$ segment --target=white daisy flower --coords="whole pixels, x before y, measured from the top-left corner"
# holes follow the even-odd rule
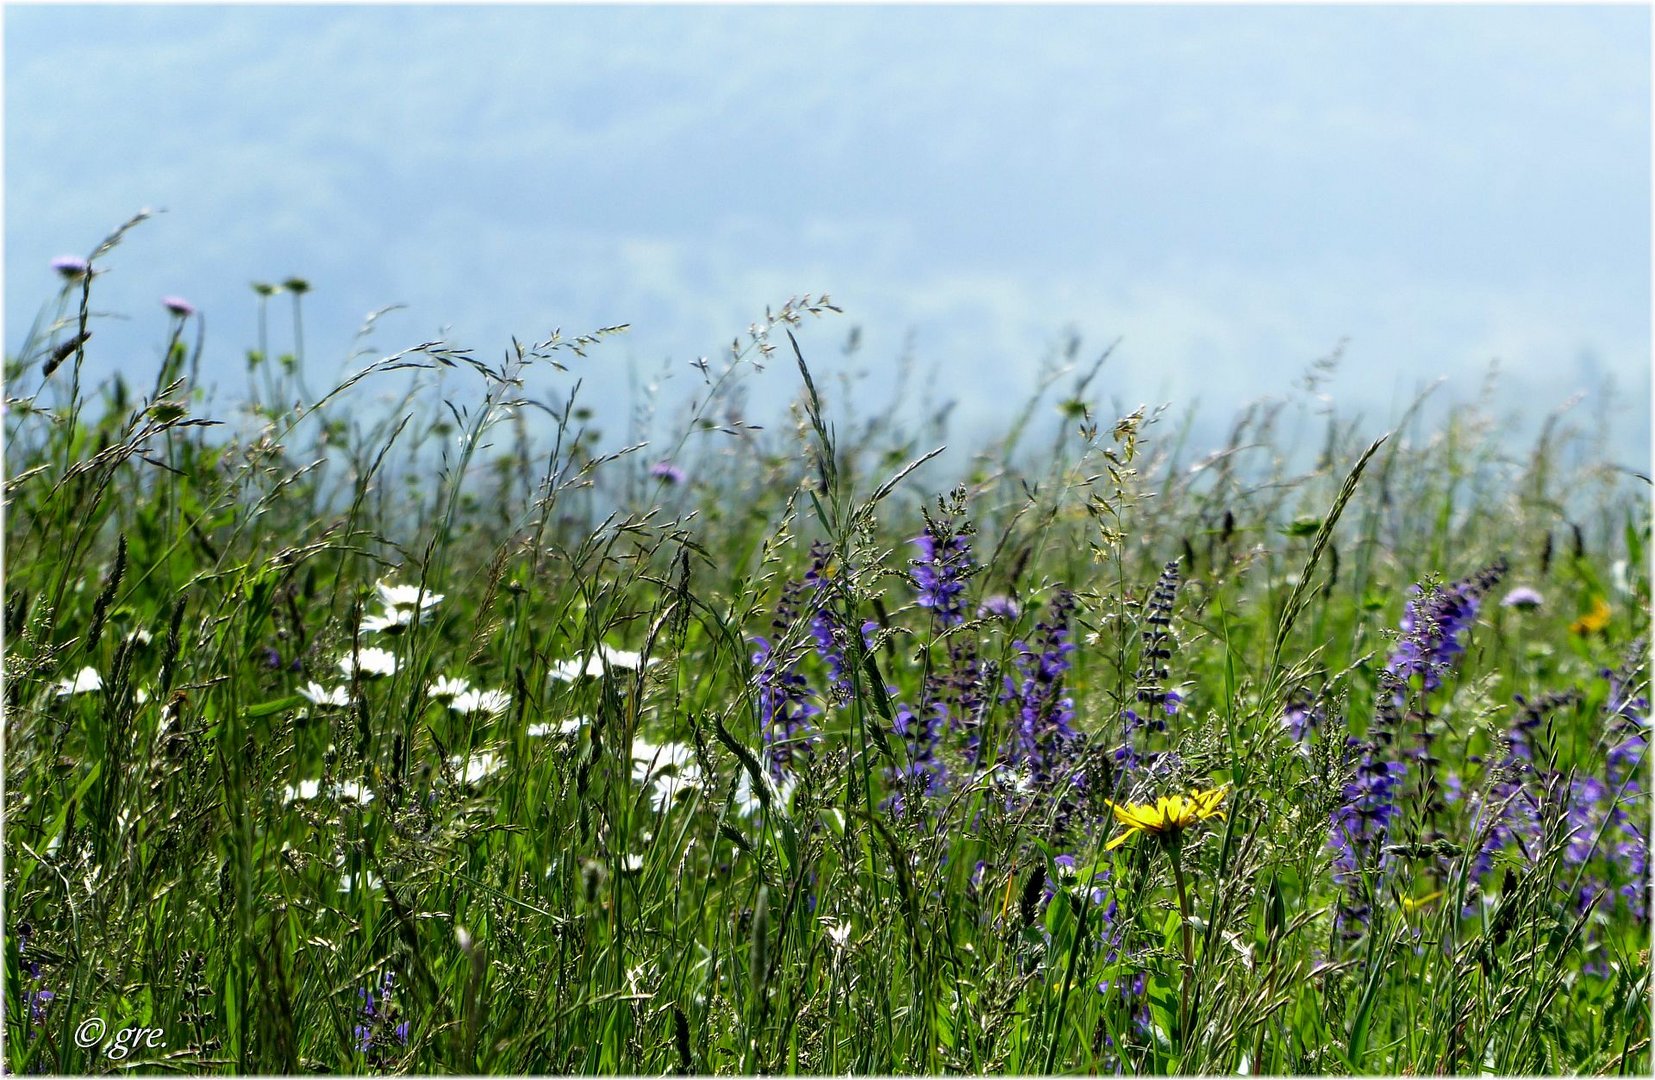
[[[744,816],[750,816],[759,812],[763,806],[758,791],[752,781],[751,775],[744,767],[739,770],[739,779],[735,797],[737,811]],[[787,806],[790,802],[797,783],[796,778],[788,777],[778,782],[770,774],[762,774],[762,782],[769,794],[772,805]]]
[[[600,643],[595,654],[554,664],[549,671],[552,676],[562,681],[571,682],[583,677],[600,677],[611,668],[636,671],[645,666],[640,653],[628,650],[616,649]],[[652,665],[660,662],[658,658],[652,658],[647,663]]]
[[[332,789],[332,795],[336,798],[343,801],[353,801],[363,805],[371,804],[374,800],[374,793],[371,788],[357,781],[347,781],[336,784]]]
[[[384,610],[377,614],[364,617],[360,626],[364,632],[398,633],[422,619],[434,606],[442,601],[444,595],[421,591],[419,586],[392,585],[382,581],[375,585]]]
[[[551,735],[568,736],[576,733],[590,722],[589,718],[582,716],[575,716],[555,724],[551,723],[540,723],[529,725],[525,733],[530,737],[543,737]]]
[[[459,775],[461,782],[470,785],[475,785],[497,773],[506,765],[505,759],[490,749],[462,759],[459,755],[449,758],[449,763]]]
[[[421,614],[440,603],[444,599],[444,595],[422,590],[418,585],[392,585],[382,580],[376,584],[376,589],[384,606],[388,609],[418,609]]]
[[[398,633],[413,623],[413,615],[411,609],[388,609],[378,614],[364,616],[361,623],[361,630],[365,633]]]
[[[349,704],[348,688],[340,686],[329,689],[313,681],[298,690],[299,694],[318,706],[328,706],[343,707]]]
[[[453,699],[471,690],[471,686],[468,681],[462,678],[452,678],[445,676],[440,676],[428,690],[428,696],[434,699],[442,700]]]
[[[681,765],[675,773],[657,775],[653,782],[651,796],[653,806],[657,813],[663,813],[680,794],[697,789],[701,786],[702,776],[698,768],[693,765]]]
[[[621,860],[621,872],[630,874],[640,872],[644,863],[643,856],[636,854],[625,854]]]
[[[286,786],[284,794],[284,802],[290,803],[297,800],[308,800],[316,798],[320,792],[320,780],[303,780],[296,786]]]
[[[140,646],[148,646],[153,640],[153,635],[147,630],[142,628],[138,628],[133,630],[126,635],[126,640],[134,643]]]
[[[348,678],[354,675],[360,670],[362,677],[383,677],[393,675],[397,669],[397,658],[391,651],[378,648],[364,648],[356,655],[346,655],[339,660],[339,667]]]
[[[612,648],[601,643],[598,647],[598,656],[607,666],[630,670],[637,670],[644,664],[640,652]],[[650,659],[649,664],[659,663],[659,659]]]
[[[89,666],[81,669],[75,676],[61,680],[53,685],[57,697],[64,697],[84,693],[101,691],[103,687],[101,676],[96,669]]]
[[[464,714],[476,712],[494,716],[501,714],[510,707],[511,699],[508,693],[498,690],[468,690],[454,696],[449,706],[454,711]]]
[[[649,782],[654,775],[669,768],[693,767],[695,763],[693,748],[681,743],[671,742],[658,746],[641,737],[636,737],[631,750],[634,779],[641,784]]]

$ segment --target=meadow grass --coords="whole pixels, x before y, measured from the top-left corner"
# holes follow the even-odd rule
[[[6,370],[4,1062],[11,1071],[706,1073],[712,1072],[1650,1073],[1647,479],[1607,464],[1561,411],[1531,447],[1511,447],[1487,402],[1466,404],[1433,428],[1412,411],[1386,432],[1310,406],[1317,386],[1240,411],[1228,442],[1209,453],[1164,411],[1099,412],[1108,368],[1061,356],[998,437],[938,454],[946,417],[905,421],[899,392],[885,410],[851,417],[792,330],[837,309],[809,296],[765,313],[673,418],[642,399],[630,444],[606,449],[572,387],[609,332],[513,345],[497,365],[443,344],[345,362],[339,386],[308,388],[297,280],[256,289],[261,319],[245,400],[223,407],[201,392],[198,317],[178,306],[154,385],[82,384],[100,265],[119,232],[63,288]],[[760,427],[745,412],[742,386],[753,378],[793,382],[794,407]],[[292,305],[292,350],[271,353],[266,308]],[[114,1040],[132,1026],[163,1033],[129,1053]]]

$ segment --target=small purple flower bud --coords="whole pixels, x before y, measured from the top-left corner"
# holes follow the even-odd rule
[[[196,308],[188,301],[173,294],[162,298],[161,303],[172,314],[183,318],[187,318],[196,313]]]
[[[682,485],[687,482],[687,473],[681,468],[668,461],[663,460],[652,464],[649,468],[649,475],[672,485]]]
[[[89,263],[84,259],[73,256],[60,256],[51,260],[51,268],[62,277],[70,281],[77,281],[84,277],[90,269]]]

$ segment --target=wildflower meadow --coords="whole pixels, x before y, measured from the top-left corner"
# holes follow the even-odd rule
[[[637,391],[628,431],[603,432],[579,385],[625,327],[491,344],[305,355],[302,278],[255,284],[256,343],[215,341],[189,299],[155,292],[156,361],[95,380],[101,273],[124,235],[40,269],[41,318],[6,360],[4,590],[4,1064],[12,1072],[600,1073],[1650,1074],[1649,462],[1614,461],[1600,428],[1563,402],[1521,443],[1491,398],[1350,416],[1319,393],[1324,363],[1261,403],[1236,403],[1228,439],[1204,446],[1178,407],[1111,405],[1109,354],[1060,347],[996,433],[955,435],[939,403],[851,404],[848,371],[864,362],[895,387],[894,365],[845,345],[850,318],[826,295],[774,305],[718,357],[683,365],[695,392],[680,404]],[[761,416],[747,401],[756,384],[785,386],[791,405]]]

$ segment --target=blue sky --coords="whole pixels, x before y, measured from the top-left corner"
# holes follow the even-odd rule
[[[1119,338],[1102,390],[1127,406],[1165,400],[1226,419],[1242,401],[1286,393],[1298,372],[1348,338],[1334,398],[1382,424],[1418,386],[1447,375],[1448,393],[1470,398],[1497,357],[1510,403],[1532,420],[1579,389],[1600,397],[1607,374],[1619,392],[1607,403],[1626,463],[1648,462],[1650,379],[1650,12],[1639,7],[1158,8],[10,7],[5,15],[5,344],[12,350],[54,286],[49,259],[86,250],[139,207],[165,208],[110,257],[99,306],[130,317],[100,326],[90,363],[152,371],[166,326],[158,296],[183,294],[207,314],[210,374],[234,384],[253,336],[252,280],[310,279],[305,335],[313,366],[340,364],[366,312],[402,302],[374,336],[386,353],[438,335],[496,358],[510,341],[628,321],[634,329],[581,366],[595,403],[625,393],[627,365],[689,384],[689,367],[792,294],[828,291],[847,315],[807,327],[802,343],[829,370],[851,325],[860,326],[871,387],[908,348],[965,425],[996,423],[1072,325],[1092,355]],[[795,382],[774,370],[759,379],[759,402],[784,400]]]

